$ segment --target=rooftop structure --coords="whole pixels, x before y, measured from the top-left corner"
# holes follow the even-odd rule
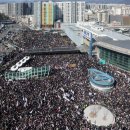
[[[71,39],[74,42],[79,46],[83,45],[81,44],[87,44],[85,45],[89,46],[89,41],[88,39],[83,37],[86,32],[88,33],[88,35],[92,33],[94,41],[94,44],[97,48],[97,50],[96,50],[98,58],[101,59],[105,60],[105,63],[110,63],[128,71],[130,71],[130,57],[129,59],[130,53],[130,37],[124,35],[108,29],[103,26],[101,26],[94,22],[79,22],[76,24],[66,25],[65,24],[63,28],[66,33]],[[72,27],[71,26],[75,27],[80,29],[80,33],[79,31],[73,31]],[[86,52],[88,52],[87,49]]]
[[[82,52],[87,52],[88,49],[87,48],[84,44],[83,46],[83,39],[82,35],[83,37],[82,31],[83,30],[77,27],[76,28],[76,24],[62,24],[61,28],[63,29],[66,34],[77,46],[80,50]]]
[[[35,68],[31,67],[27,68],[29,67],[20,68],[20,70],[16,72],[11,72],[13,71],[7,72],[5,72],[5,76],[4,74],[6,80],[20,80],[34,78],[38,78],[49,75],[50,70],[50,66],[46,66],[42,67],[39,67]]]
[[[107,91],[112,89],[115,81],[113,77],[112,77],[106,73],[105,73],[93,68],[92,68],[88,70],[89,72],[90,78],[89,78],[91,86],[96,89],[103,91]]]
[[[88,106],[84,111],[84,115],[87,120],[88,121],[89,121],[93,124],[97,126],[108,126],[115,123],[115,118],[113,114],[108,109],[103,106],[99,105],[90,105],[92,106]]]

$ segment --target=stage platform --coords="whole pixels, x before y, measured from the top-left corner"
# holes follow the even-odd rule
[[[99,105],[91,105],[87,107],[84,111],[84,116],[89,123],[90,121],[92,125],[93,124],[97,126],[108,126],[115,123],[115,117],[113,113],[109,110],[103,106]]]

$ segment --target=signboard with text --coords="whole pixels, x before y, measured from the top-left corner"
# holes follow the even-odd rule
[[[85,29],[83,33],[83,38],[86,39],[90,40],[91,38],[92,33],[91,35],[91,33],[86,31]]]

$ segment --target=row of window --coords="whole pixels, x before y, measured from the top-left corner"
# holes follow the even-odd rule
[[[130,70],[130,57],[126,55],[119,53],[109,50],[102,48],[100,48],[100,58],[101,58],[107,61],[107,62],[117,66],[121,68],[126,70]]]

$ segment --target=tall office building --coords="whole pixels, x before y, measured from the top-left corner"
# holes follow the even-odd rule
[[[42,19],[42,25],[43,29],[45,27],[52,27],[54,23],[54,3],[51,1],[47,2],[42,2],[42,17],[41,15]]]
[[[34,3],[34,24],[35,28],[40,29],[41,27],[41,14],[42,16],[41,12],[42,6],[40,5],[42,5],[41,1],[37,1],[35,2]]]

